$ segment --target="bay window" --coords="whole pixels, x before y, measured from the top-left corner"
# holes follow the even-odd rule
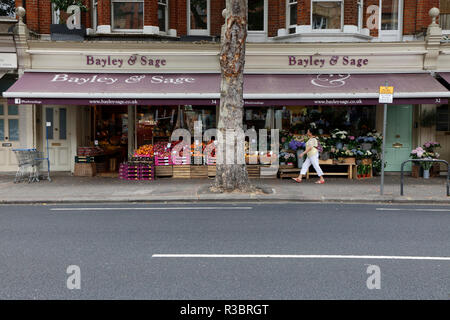
[[[342,30],[343,24],[343,0],[312,0],[311,20],[312,30]]]
[[[297,20],[297,12],[298,4],[297,0],[287,0],[287,9],[286,14],[287,28],[289,32],[290,33],[294,33],[296,32]]]
[[[116,31],[138,31],[143,30],[144,22],[144,4],[143,0],[139,1],[131,0],[112,0],[111,4],[112,18],[112,29]]]
[[[188,30],[190,35],[209,35],[210,25],[210,0],[187,0],[188,10]]]

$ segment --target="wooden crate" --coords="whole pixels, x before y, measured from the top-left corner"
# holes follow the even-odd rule
[[[325,160],[319,160],[319,165],[332,165],[333,163],[333,159],[329,159]]]
[[[247,165],[247,170],[249,178],[260,178],[260,165]]]
[[[277,178],[278,168],[276,167],[272,167],[269,165],[261,165],[260,168],[260,178]]]
[[[187,179],[191,178],[191,165],[173,165],[173,178]]]
[[[74,172],[74,176],[78,176],[91,177],[95,176],[97,172],[96,169],[96,163],[75,163]]]
[[[169,165],[165,166],[155,166],[154,168],[156,177],[172,177],[173,175],[173,167],[172,165]]]
[[[207,167],[208,177],[215,177],[216,175],[216,166],[214,165],[208,165]]]
[[[207,178],[208,176],[208,166],[204,165],[191,165],[190,172],[190,177],[193,178]]]

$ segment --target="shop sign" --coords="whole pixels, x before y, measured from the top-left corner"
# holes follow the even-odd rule
[[[357,68],[361,68],[369,65],[369,58],[359,58],[351,56],[341,56],[335,55],[328,57],[317,55],[311,55],[309,56],[288,56],[288,65],[291,67],[314,68],[338,67]]]
[[[394,86],[380,86],[380,87],[379,94],[380,92],[379,99],[379,103],[393,103]]]
[[[122,56],[100,55],[85,55],[85,62],[87,66],[92,66],[98,68],[115,68],[136,67],[159,68],[167,66],[167,60],[164,58],[150,56],[144,55],[135,54],[128,56]]]

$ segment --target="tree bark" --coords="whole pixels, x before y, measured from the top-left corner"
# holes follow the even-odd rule
[[[227,139],[227,131],[242,132],[243,128],[243,109],[244,105],[243,96],[243,74],[245,62],[245,47],[247,35],[247,0],[226,0],[225,20],[225,24],[222,28],[220,60],[221,72],[221,92],[218,128],[219,134],[224,142],[217,145],[217,153],[222,155],[222,162],[216,165],[216,171],[215,188],[220,191],[225,192],[229,192],[237,190],[243,192],[248,192],[252,191],[252,187],[249,181],[245,161],[238,162],[236,157],[239,153],[237,148],[240,144],[235,140],[244,138],[234,134],[237,139]],[[233,149],[233,159],[227,159],[226,148]]]

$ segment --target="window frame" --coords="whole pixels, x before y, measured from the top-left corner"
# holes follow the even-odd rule
[[[12,104],[8,104],[5,100],[4,103],[0,100],[0,104],[3,108],[3,112],[0,116],[0,120],[3,120],[3,139],[0,139],[1,142],[6,143],[16,143],[20,142],[20,109],[18,105]],[[18,139],[12,140],[11,141],[10,134],[10,120],[17,120],[17,122],[18,128],[17,126],[18,134]],[[17,112],[19,112],[15,115],[10,115],[9,112],[9,107],[12,106],[16,106],[17,108]],[[9,137],[6,140],[5,137]]]
[[[342,32],[344,28],[344,0],[311,0],[310,19],[311,28],[312,32],[325,33],[329,33]],[[313,23],[313,4],[316,2],[339,2],[341,5],[341,19],[340,23],[341,27],[338,29],[315,29]]]
[[[157,0],[158,8],[158,14],[159,12],[159,7],[160,5],[164,5],[165,7],[164,16],[165,14],[165,31],[162,31],[160,28],[159,32],[162,34],[166,34],[168,33],[169,25],[169,0]],[[158,18],[158,28],[159,26],[159,16]],[[164,1],[165,3],[162,2]]]
[[[450,12],[448,13],[444,13],[440,12],[439,19],[439,24],[441,28],[443,28],[442,27],[440,23],[441,19],[441,15],[445,14],[448,15],[449,15],[449,20],[450,18]],[[442,29],[442,31],[443,34],[449,35],[450,33],[450,29]],[[439,10],[441,7],[441,1],[443,0],[440,0],[439,3]]]
[[[138,33],[143,33],[145,24],[145,1],[143,0],[111,0],[111,31],[113,32]],[[141,3],[143,4],[142,21],[142,29],[118,29],[114,28],[114,3],[123,3],[121,2]]]
[[[294,32],[292,33],[296,33],[296,28],[298,24],[298,0],[286,0],[286,29],[288,34],[291,34],[290,30],[294,28]],[[291,25],[290,23],[291,17],[291,10],[290,10],[292,5],[296,5],[297,7],[296,13],[297,15],[297,22],[295,25]]]
[[[398,1],[398,29],[396,30],[382,30],[381,26],[382,22],[382,4],[383,0],[379,0],[379,21],[378,30],[379,38],[392,38],[392,40],[400,40],[401,37],[403,33],[403,13],[404,1],[402,0],[392,0],[394,1]]]
[[[191,5],[190,7],[191,0],[187,0],[186,2],[187,6],[187,31],[188,35],[195,36],[209,36],[210,34],[211,26],[210,22],[211,18],[211,1],[209,0],[204,0],[207,1],[207,29],[191,29]]]

